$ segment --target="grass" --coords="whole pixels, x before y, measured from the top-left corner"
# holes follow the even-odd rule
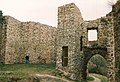
[[[49,65],[41,64],[43,65],[37,64],[9,64],[3,65],[5,64],[0,64],[0,71],[9,71],[12,73],[6,75],[9,76],[14,76],[18,77],[16,76],[21,77],[26,77],[26,76],[38,73],[43,74],[52,74],[53,70],[54,72],[55,66],[56,65]]]
[[[87,76],[87,81],[94,81],[94,78],[90,76]]]
[[[91,74],[89,75],[94,76],[100,79],[101,81],[102,82],[107,82],[107,77],[102,75],[96,74]]]
[[[7,64],[3,65],[5,64],[0,64],[0,81],[6,80],[6,82],[9,78],[10,77],[14,77],[14,79],[16,79],[25,78],[35,74],[44,74],[55,75],[56,70],[55,72],[55,70],[56,66],[54,65],[46,64],[48,65],[44,64]],[[89,74],[91,75],[87,77],[87,81],[90,82],[88,81],[93,81],[94,79],[94,78],[90,76],[94,76],[102,80],[100,81],[103,82],[107,82],[107,78],[104,76],[96,74]],[[74,81],[77,82],[81,82],[79,81]],[[7,73],[4,73],[5,72]]]
[[[0,64],[0,82],[12,82],[14,79],[14,81],[17,80],[21,80],[22,79],[23,80],[35,74],[47,74],[52,75],[55,70],[56,66],[55,68],[55,65],[49,65],[51,64],[47,65],[49,64],[45,65],[47,64]]]

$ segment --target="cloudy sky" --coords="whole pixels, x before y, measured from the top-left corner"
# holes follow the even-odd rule
[[[58,25],[57,24],[57,10],[58,6],[62,6],[62,5],[74,2],[79,8],[81,12],[84,19],[85,20],[92,20],[98,18],[102,16],[106,16],[104,15],[111,11],[111,6],[109,6],[113,4],[117,1],[115,0],[0,0],[0,10],[2,10],[4,15],[9,15],[21,21],[33,21],[38,22],[49,25],[54,26]]]

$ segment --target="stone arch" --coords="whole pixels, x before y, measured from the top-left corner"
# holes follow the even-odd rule
[[[106,71],[107,71],[107,60],[104,57],[99,54],[96,54],[92,56],[89,60],[87,64],[87,72],[89,74],[91,72],[89,71],[89,64],[91,60],[91,62],[93,62],[93,64],[97,64],[97,67],[99,65],[101,66],[101,65],[104,65],[106,69]],[[104,70],[101,70],[102,72],[99,72],[98,74],[104,74],[106,76],[107,75],[107,72],[104,71]],[[101,61],[102,62],[101,65],[96,63],[96,62],[100,62]],[[96,74],[98,70],[96,70]],[[98,60],[95,62],[95,60]],[[97,58],[98,56],[99,58]],[[103,71],[105,72],[103,73]],[[94,63],[93,60],[94,60]],[[100,59],[99,58],[100,58]],[[95,59],[95,60],[94,59]]]
[[[96,47],[94,48],[88,47],[84,47],[83,49],[83,53],[84,57],[83,62],[84,63],[83,66],[82,71],[82,75],[83,79],[86,79],[87,75],[87,66],[88,62],[91,58],[97,54],[100,54],[104,59],[105,57],[106,62],[107,60],[107,56],[106,58],[107,52],[107,48]]]

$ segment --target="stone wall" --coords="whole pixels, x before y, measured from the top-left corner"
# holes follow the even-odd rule
[[[16,44],[20,42],[19,29],[21,22],[9,16],[7,16],[5,17],[6,21],[7,29],[6,36],[7,34],[6,38],[7,36],[6,43],[6,48],[5,57],[5,61],[6,65],[8,63],[14,63],[17,58],[16,56],[19,54],[17,54],[18,52],[17,48],[20,46]]]
[[[95,54],[99,54],[103,56],[107,61],[107,65],[108,71],[107,75],[108,79],[108,82],[119,82],[120,80],[120,50],[120,43],[119,45],[120,37],[120,28],[119,30],[120,24],[120,1],[118,1],[118,2],[113,8],[112,12],[111,12],[104,17],[91,21],[84,21],[78,8],[74,3],[64,5],[58,8],[58,27],[56,28],[46,25],[35,22],[21,22],[9,16],[5,16],[5,20],[6,20],[5,24],[2,25],[2,28],[0,28],[0,37],[3,39],[0,39],[0,55],[1,59],[0,61],[1,63],[5,61],[5,63],[25,63],[25,57],[27,54],[30,58],[30,63],[55,63],[55,59],[56,61],[57,69],[58,69],[63,72],[68,77],[74,80],[85,80],[87,75],[87,63],[91,57],[95,55]],[[97,31],[97,40],[95,41],[89,41],[88,38],[88,30],[90,29],[96,29]],[[67,53],[68,56],[65,57],[66,59],[66,66],[63,65],[64,61],[64,56]],[[67,47],[68,51],[66,52],[65,53],[63,49],[65,47]],[[104,56],[104,53],[108,53],[106,54]],[[100,50],[103,49],[103,52]],[[89,51],[90,55],[88,53]]]
[[[115,76],[116,72],[115,67],[115,63],[117,63],[117,68],[119,72],[119,63],[118,65],[119,58],[118,60],[119,47],[118,43],[119,39],[119,30],[116,30],[119,26],[119,14],[117,14],[114,20],[113,11],[108,14],[107,15],[107,16],[99,18],[99,19],[91,21],[84,21],[79,10],[75,5],[76,4],[71,3],[60,7],[58,9],[58,19],[57,38],[57,66],[60,71],[64,72],[64,74],[74,80],[82,80],[86,79],[87,74],[86,73],[87,67],[87,63],[84,63],[89,61],[90,57],[94,56],[96,53],[94,52],[95,54],[92,54],[92,53],[95,49],[97,53],[98,54],[102,55],[105,53],[101,53],[100,49],[103,49],[107,54],[103,56],[106,60],[107,62],[108,74],[107,72],[108,82],[115,82],[119,80],[116,80],[115,81]],[[61,64],[65,61],[62,61],[63,53],[62,47],[65,47],[63,46],[68,46],[68,65],[66,66],[64,66]],[[97,31],[97,40],[95,41],[89,41],[88,38],[88,30],[90,29],[96,29]],[[93,50],[91,51],[89,50],[90,56],[86,51],[86,49],[89,49]],[[116,28],[114,32],[114,27]],[[89,56],[86,56],[86,52],[87,54]],[[117,28],[114,25],[114,23],[117,27]],[[81,38],[80,38],[82,35],[82,41]],[[83,50],[80,49],[83,48]],[[118,10],[117,12],[119,12]],[[97,49],[95,48],[99,48]],[[118,77],[116,78],[118,79]],[[116,48],[118,49],[115,49]]]
[[[62,6],[58,8],[58,21],[57,36],[57,62],[56,60],[58,69],[63,69],[67,74],[67,76],[75,80],[76,79],[80,78],[79,72],[77,72],[81,70],[80,69],[76,69],[80,66],[78,61],[76,60],[81,60],[78,58],[82,58],[79,56],[81,56],[79,50],[80,52],[80,39],[82,35],[82,29],[81,24],[83,21],[83,19],[80,14],[81,14],[79,10],[75,5],[76,4],[72,3],[70,4],[69,4]],[[62,60],[63,54],[62,48],[65,46],[69,47],[68,48],[68,65],[63,67],[62,62],[63,64]]]
[[[35,22],[21,22],[17,20],[12,17],[8,16],[6,16],[5,19],[6,19],[7,29],[7,33],[6,48],[5,59],[5,63],[25,63],[25,58],[27,54],[29,57],[30,63],[55,63],[55,47],[56,43],[55,42],[56,33],[56,29],[57,28],[46,25]]]
[[[97,46],[98,45],[102,47],[106,47],[107,45],[107,33],[106,35],[108,27],[107,24],[109,24],[105,21],[107,21],[107,18],[105,17],[101,17],[103,18],[100,18],[96,20],[90,21],[86,21],[82,24],[83,30],[83,34],[82,34],[84,38],[83,39],[83,46],[86,46],[91,47],[96,45]],[[89,41],[88,38],[88,30],[97,30],[97,40],[95,41]]]
[[[2,11],[0,11],[0,63],[5,63],[5,51],[6,37],[6,28],[4,16],[2,15]]]
[[[114,18],[114,25],[115,39],[115,55],[116,69],[116,82],[119,82],[120,80],[120,1],[118,1],[116,5],[113,6],[113,10],[112,10]]]

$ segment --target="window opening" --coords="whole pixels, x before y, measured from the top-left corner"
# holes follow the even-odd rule
[[[83,36],[81,36],[80,39],[80,51],[82,51],[83,43],[82,38],[83,40]]]
[[[95,29],[90,29],[92,30],[88,30],[88,41],[96,41],[97,39],[97,30]]]
[[[62,66],[67,66],[68,64],[68,46],[64,46],[63,48],[62,46]]]

